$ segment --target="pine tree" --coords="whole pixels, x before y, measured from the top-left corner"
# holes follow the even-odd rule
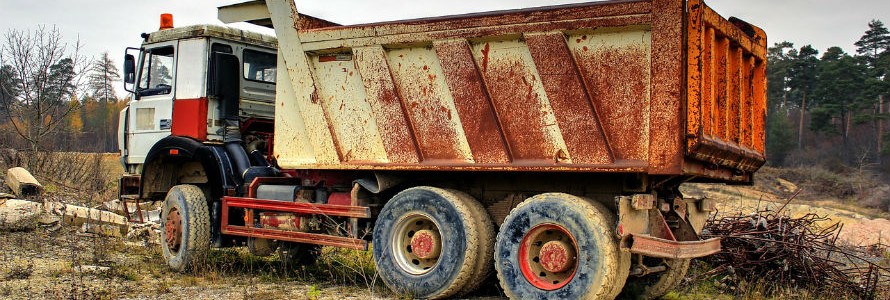
[[[11,102],[15,100],[19,93],[19,89],[20,85],[16,82],[17,81],[13,67],[9,65],[3,65],[0,69],[0,118],[6,119],[9,111],[7,108],[13,104]]]
[[[120,73],[114,61],[109,56],[109,52],[104,52],[99,59],[95,60],[90,70],[89,83],[90,90],[95,98],[106,101],[115,101],[111,99],[116,99],[116,94],[114,88],[114,84],[120,81]]]
[[[807,109],[814,105],[811,99],[808,105],[808,96],[812,96],[817,80],[817,68],[819,61],[817,57],[818,53],[811,45],[802,46],[799,51],[790,51],[789,55],[793,59],[789,62],[788,85],[791,95],[800,99],[799,106],[798,141],[798,148],[803,149],[804,125],[805,117]]]
[[[869,28],[861,38],[853,45],[857,46],[857,53],[861,56],[867,57],[870,65],[874,67],[880,54],[890,49],[890,32],[880,20],[872,20],[868,24]]]
[[[890,32],[880,20],[873,20],[868,23],[869,28],[860,39],[856,42],[858,57],[862,60],[865,67],[865,83],[864,90],[863,107],[869,107],[873,108],[873,113],[869,115],[862,115],[857,121],[864,122],[871,121],[875,132],[875,152],[879,153],[883,151],[883,120],[887,118],[884,107],[884,98],[888,91],[888,86],[886,76],[889,70],[885,61],[887,54],[890,50]],[[877,161],[880,162],[880,155],[877,155]]]
[[[845,146],[847,143],[852,117],[860,112],[862,108],[862,94],[865,78],[865,71],[862,64],[855,58],[847,54],[839,47],[830,47],[822,56],[819,63],[813,102],[819,105],[812,110],[812,118],[810,127],[813,131],[831,134],[842,134]]]
[[[772,47],[768,48],[767,57],[768,61],[767,68],[767,78],[768,85],[767,92],[770,111],[775,111],[780,110],[787,114],[787,106],[789,71],[790,64],[793,58],[788,52],[794,49],[793,43],[785,41],[777,43]]]
[[[117,101],[113,85],[120,80],[120,76],[119,71],[115,65],[114,61],[110,59],[108,52],[104,52],[99,59],[94,62],[89,79],[89,86],[93,93],[93,98],[98,99],[99,103],[96,117],[101,122],[98,127],[99,142],[101,146],[101,151],[108,151],[113,150],[111,145],[113,140],[109,135],[109,113],[109,104]]]

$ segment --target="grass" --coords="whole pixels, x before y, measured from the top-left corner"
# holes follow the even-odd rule
[[[695,260],[692,265],[684,283],[676,289],[662,298],[669,300],[695,300],[714,299],[718,300],[729,299],[751,300],[760,299],[783,300],[810,300],[827,300],[850,299],[851,295],[842,294],[827,290],[823,290],[819,287],[801,287],[778,285],[771,278],[747,278],[742,274],[721,275],[716,277],[703,278],[699,277],[711,269],[705,262]]]

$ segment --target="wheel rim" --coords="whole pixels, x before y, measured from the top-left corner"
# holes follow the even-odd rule
[[[181,234],[182,230],[181,223],[181,216],[177,208],[171,208],[167,215],[164,228],[165,232],[165,241],[168,248],[173,252],[177,252],[181,244]]]
[[[557,290],[570,282],[577,269],[578,261],[577,257],[578,249],[575,239],[564,227],[554,224],[542,224],[534,227],[524,236],[520,244],[519,253],[519,261],[520,269],[525,279],[534,286],[543,290]]]
[[[438,225],[429,215],[418,212],[413,212],[401,218],[396,224],[392,242],[392,250],[395,262],[403,270],[414,275],[418,275],[426,273],[438,265],[442,244],[441,236]]]

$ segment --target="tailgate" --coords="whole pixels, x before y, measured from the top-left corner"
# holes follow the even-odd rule
[[[763,30],[735,18],[725,19],[708,7],[700,0],[689,0],[687,8],[688,55],[687,84],[687,157],[704,163],[749,172],[756,171],[765,161],[766,66],[766,37]]]

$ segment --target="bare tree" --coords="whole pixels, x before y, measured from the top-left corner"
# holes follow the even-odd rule
[[[79,54],[81,44],[79,40],[70,45],[63,41],[60,31],[55,27],[48,28],[42,26],[33,31],[11,29],[4,35],[0,45],[0,65],[4,71],[0,86],[3,95],[1,103],[6,121],[10,123],[18,135],[27,142],[31,151],[36,152],[40,150],[42,140],[49,134],[55,132],[59,126],[65,124],[65,117],[79,109],[79,105],[69,105],[69,101],[76,95],[90,65],[89,59]]]

